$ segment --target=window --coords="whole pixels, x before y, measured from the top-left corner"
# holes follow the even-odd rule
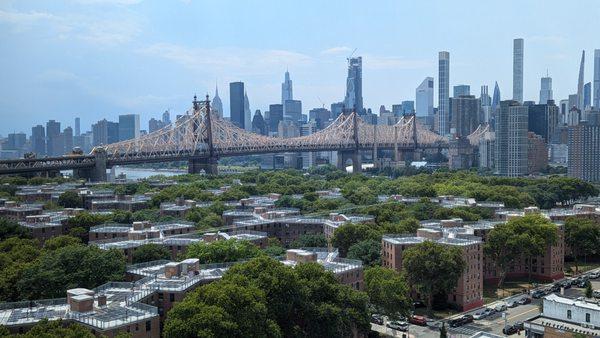
[[[571,310],[567,310],[567,319],[571,319],[572,317],[572,315]]]
[[[147,321],[146,322],[146,329],[147,333],[149,331],[151,331],[151,321],[149,320]]]
[[[590,322],[590,317],[591,317],[589,313],[586,313],[586,322],[590,323],[588,322]]]
[[[174,302],[175,300],[174,294],[172,292],[171,294],[170,292],[169,297],[170,302]]]

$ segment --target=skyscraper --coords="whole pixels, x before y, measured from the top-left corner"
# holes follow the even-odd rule
[[[363,114],[362,80],[362,57],[357,57],[355,58],[348,58],[348,71],[347,80],[346,93],[344,101],[345,108],[351,110],[355,111],[359,114]]]
[[[256,110],[256,111],[253,117],[252,124],[252,132],[253,132],[260,135],[268,135],[267,129],[267,125],[262,115],[260,110]]]
[[[521,37],[513,40],[513,100],[523,103],[523,70],[524,48],[524,41]]]
[[[584,85],[583,94],[583,105],[584,109],[586,109],[591,106],[591,82],[589,82]]]
[[[114,143],[119,141],[119,123],[107,121],[105,118],[92,125],[92,146],[104,145]]]
[[[415,113],[414,102],[415,101],[402,101],[401,106],[402,104],[402,115],[412,114]]]
[[[598,113],[594,111],[593,115],[596,115],[588,121],[584,121],[577,125],[569,127],[568,148],[568,176],[575,177],[585,180],[597,182],[600,181],[600,126],[598,123]]]
[[[283,105],[281,104],[272,104],[269,106],[269,110],[268,129],[269,133],[273,134],[278,132],[278,128],[279,122],[283,120]]]
[[[461,137],[465,137],[471,134],[479,125],[479,111],[480,103],[478,99],[471,95],[461,95],[461,96],[449,99],[450,115],[452,116],[451,125],[451,132],[454,136]]]
[[[577,103],[576,107],[580,110],[583,111],[585,107],[584,106],[584,97],[583,93],[584,81],[584,74],[585,56],[585,52],[583,49],[582,54],[581,61],[579,71],[578,81],[577,92]]]
[[[481,106],[491,106],[491,97],[489,96],[488,87],[487,85],[483,85],[481,86],[480,95],[480,102]]]
[[[73,136],[79,136],[81,135],[80,126],[80,119],[81,118],[77,117],[75,119],[75,135]]]
[[[36,126],[32,127],[31,139],[31,143],[32,151],[39,157],[43,157],[46,153],[46,144],[45,129],[41,124]]]
[[[286,99],[287,100],[293,100],[293,94],[292,81],[290,78],[289,72],[286,69],[284,81],[281,86],[282,90],[281,95],[282,98],[280,103],[285,104]]]
[[[450,74],[449,67],[449,52],[445,51],[441,51],[439,54],[439,75],[438,108],[438,133],[441,135],[445,135],[449,133],[449,78]]]
[[[231,82],[230,85],[230,116],[231,122],[235,125],[240,128],[245,129],[244,104],[244,98],[245,94],[243,82]]]
[[[211,103],[211,108],[213,113],[222,118],[223,116],[223,105],[221,99],[218,94],[218,88],[216,85],[215,90],[215,95]]]
[[[299,123],[302,119],[302,102],[299,100],[286,100],[283,105],[284,119],[290,121],[299,125]]]
[[[170,114],[169,110],[165,110],[165,111],[162,115],[162,121],[164,125],[167,125],[171,123],[170,116]]]
[[[493,91],[492,107],[492,111],[494,111],[499,107],[501,99],[501,95],[499,87],[497,82],[495,82],[494,93]]]
[[[528,159],[527,152],[528,142],[527,138],[528,126],[528,107],[519,105],[519,102],[512,100],[500,101],[500,107],[497,113],[496,120],[496,158],[495,162],[496,170],[499,175],[512,177],[521,176],[527,174],[528,168]]]
[[[119,115],[119,124],[118,133],[120,141],[132,139],[139,138],[140,134],[140,116],[137,114],[126,114],[122,115]]]
[[[593,88],[594,94],[593,101],[593,105],[596,110],[600,110],[600,49],[596,49],[594,52],[594,80],[593,78],[594,83]]]
[[[60,148],[64,148],[64,144],[60,144],[59,138],[61,133],[60,122],[53,120],[49,120],[46,124],[46,154],[49,156],[55,156],[62,155]]]
[[[244,96],[244,129],[251,131],[252,127],[251,123],[251,119],[252,117],[250,108],[249,101],[247,94],[245,91]]]
[[[552,83],[552,78],[547,76],[548,77],[543,77],[541,78],[541,82],[540,97],[539,104],[546,104],[548,100],[552,100],[553,98]]]
[[[432,116],[433,114],[434,82],[433,77],[426,77],[422,82],[416,89],[416,115],[422,117],[428,116]]]
[[[457,97],[461,96],[465,96],[470,95],[470,86],[468,85],[457,85],[453,87],[453,97],[457,98]]]
[[[68,153],[72,152],[73,148],[73,129],[69,126],[63,130],[64,144],[64,153]]]
[[[546,143],[550,143],[558,127],[561,123],[560,118],[559,107],[555,105],[554,100],[550,100],[543,104],[533,105],[527,106],[528,110],[528,131],[532,132],[542,137]]]

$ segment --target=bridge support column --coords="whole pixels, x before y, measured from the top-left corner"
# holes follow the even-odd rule
[[[99,148],[95,150],[94,154],[95,160],[94,158],[95,163],[94,167],[90,168],[80,169],[73,169],[73,177],[76,178],[84,179],[87,181],[96,182],[107,181],[107,176],[106,172],[107,168],[107,155],[104,149]]]
[[[346,150],[342,151],[338,151],[337,168],[341,170],[346,170],[346,163],[348,159],[352,159],[353,173],[359,173],[362,171],[361,158],[360,154],[358,150]]]
[[[218,175],[218,160],[215,158],[190,158],[188,161],[188,173],[193,174],[198,174],[202,172],[202,169],[208,175]]]

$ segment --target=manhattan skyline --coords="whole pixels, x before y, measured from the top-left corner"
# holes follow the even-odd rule
[[[267,110],[269,105],[280,101],[284,72],[288,69],[294,84],[294,98],[302,101],[303,111],[344,100],[347,59],[352,53],[363,58],[363,105],[376,113],[382,104],[389,108],[403,100],[415,100],[415,88],[429,75],[438,87],[438,52],[444,50],[450,53],[450,85],[469,84],[476,95],[481,84],[492,88],[497,80],[504,99],[512,92],[513,38],[525,39],[523,99],[538,101],[541,79],[548,72],[552,79],[554,98],[559,101],[577,92],[577,80],[581,50],[593,56],[595,39],[591,21],[600,14],[600,7],[590,0],[566,6],[558,2],[534,2],[512,6],[488,4],[466,1],[458,3],[431,2],[426,4],[385,2],[370,5],[367,14],[361,2],[304,3],[300,5],[265,1],[244,3],[232,2],[207,3],[194,1],[176,2],[168,5],[132,0],[82,0],[62,2],[42,3],[8,1],[0,4],[0,30],[4,38],[0,70],[4,75],[0,85],[0,116],[7,121],[0,129],[2,136],[12,131],[29,133],[31,126],[48,119],[55,119],[73,127],[74,117],[81,117],[82,131],[101,118],[115,120],[120,114],[140,114],[143,127],[149,118],[159,116],[167,108],[178,114],[189,108],[192,94],[214,96],[215,81],[220,88],[225,116],[229,116],[229,82],[244,81],[252,110]],[[593,59],[586,57],[585,82],[593,81]],[[555,25],[563,18],[577,15],[580,19],[566,25]],[[465,8],[470,10],[469,20],[453,21]],[[339,20],[354,17],[361,20]],[[438,102],[436,89],[434,103]]]

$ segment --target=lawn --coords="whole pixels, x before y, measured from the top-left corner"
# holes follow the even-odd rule
[[[498,288],[497,284],[484,283],[483,297],[485,304],[514,295],[522,293],[524,290],[528,290],[532,288],[535,281],[532,281],[532,285],[528,283],[527,279],[515,279],[505,281],[502,287]]]

